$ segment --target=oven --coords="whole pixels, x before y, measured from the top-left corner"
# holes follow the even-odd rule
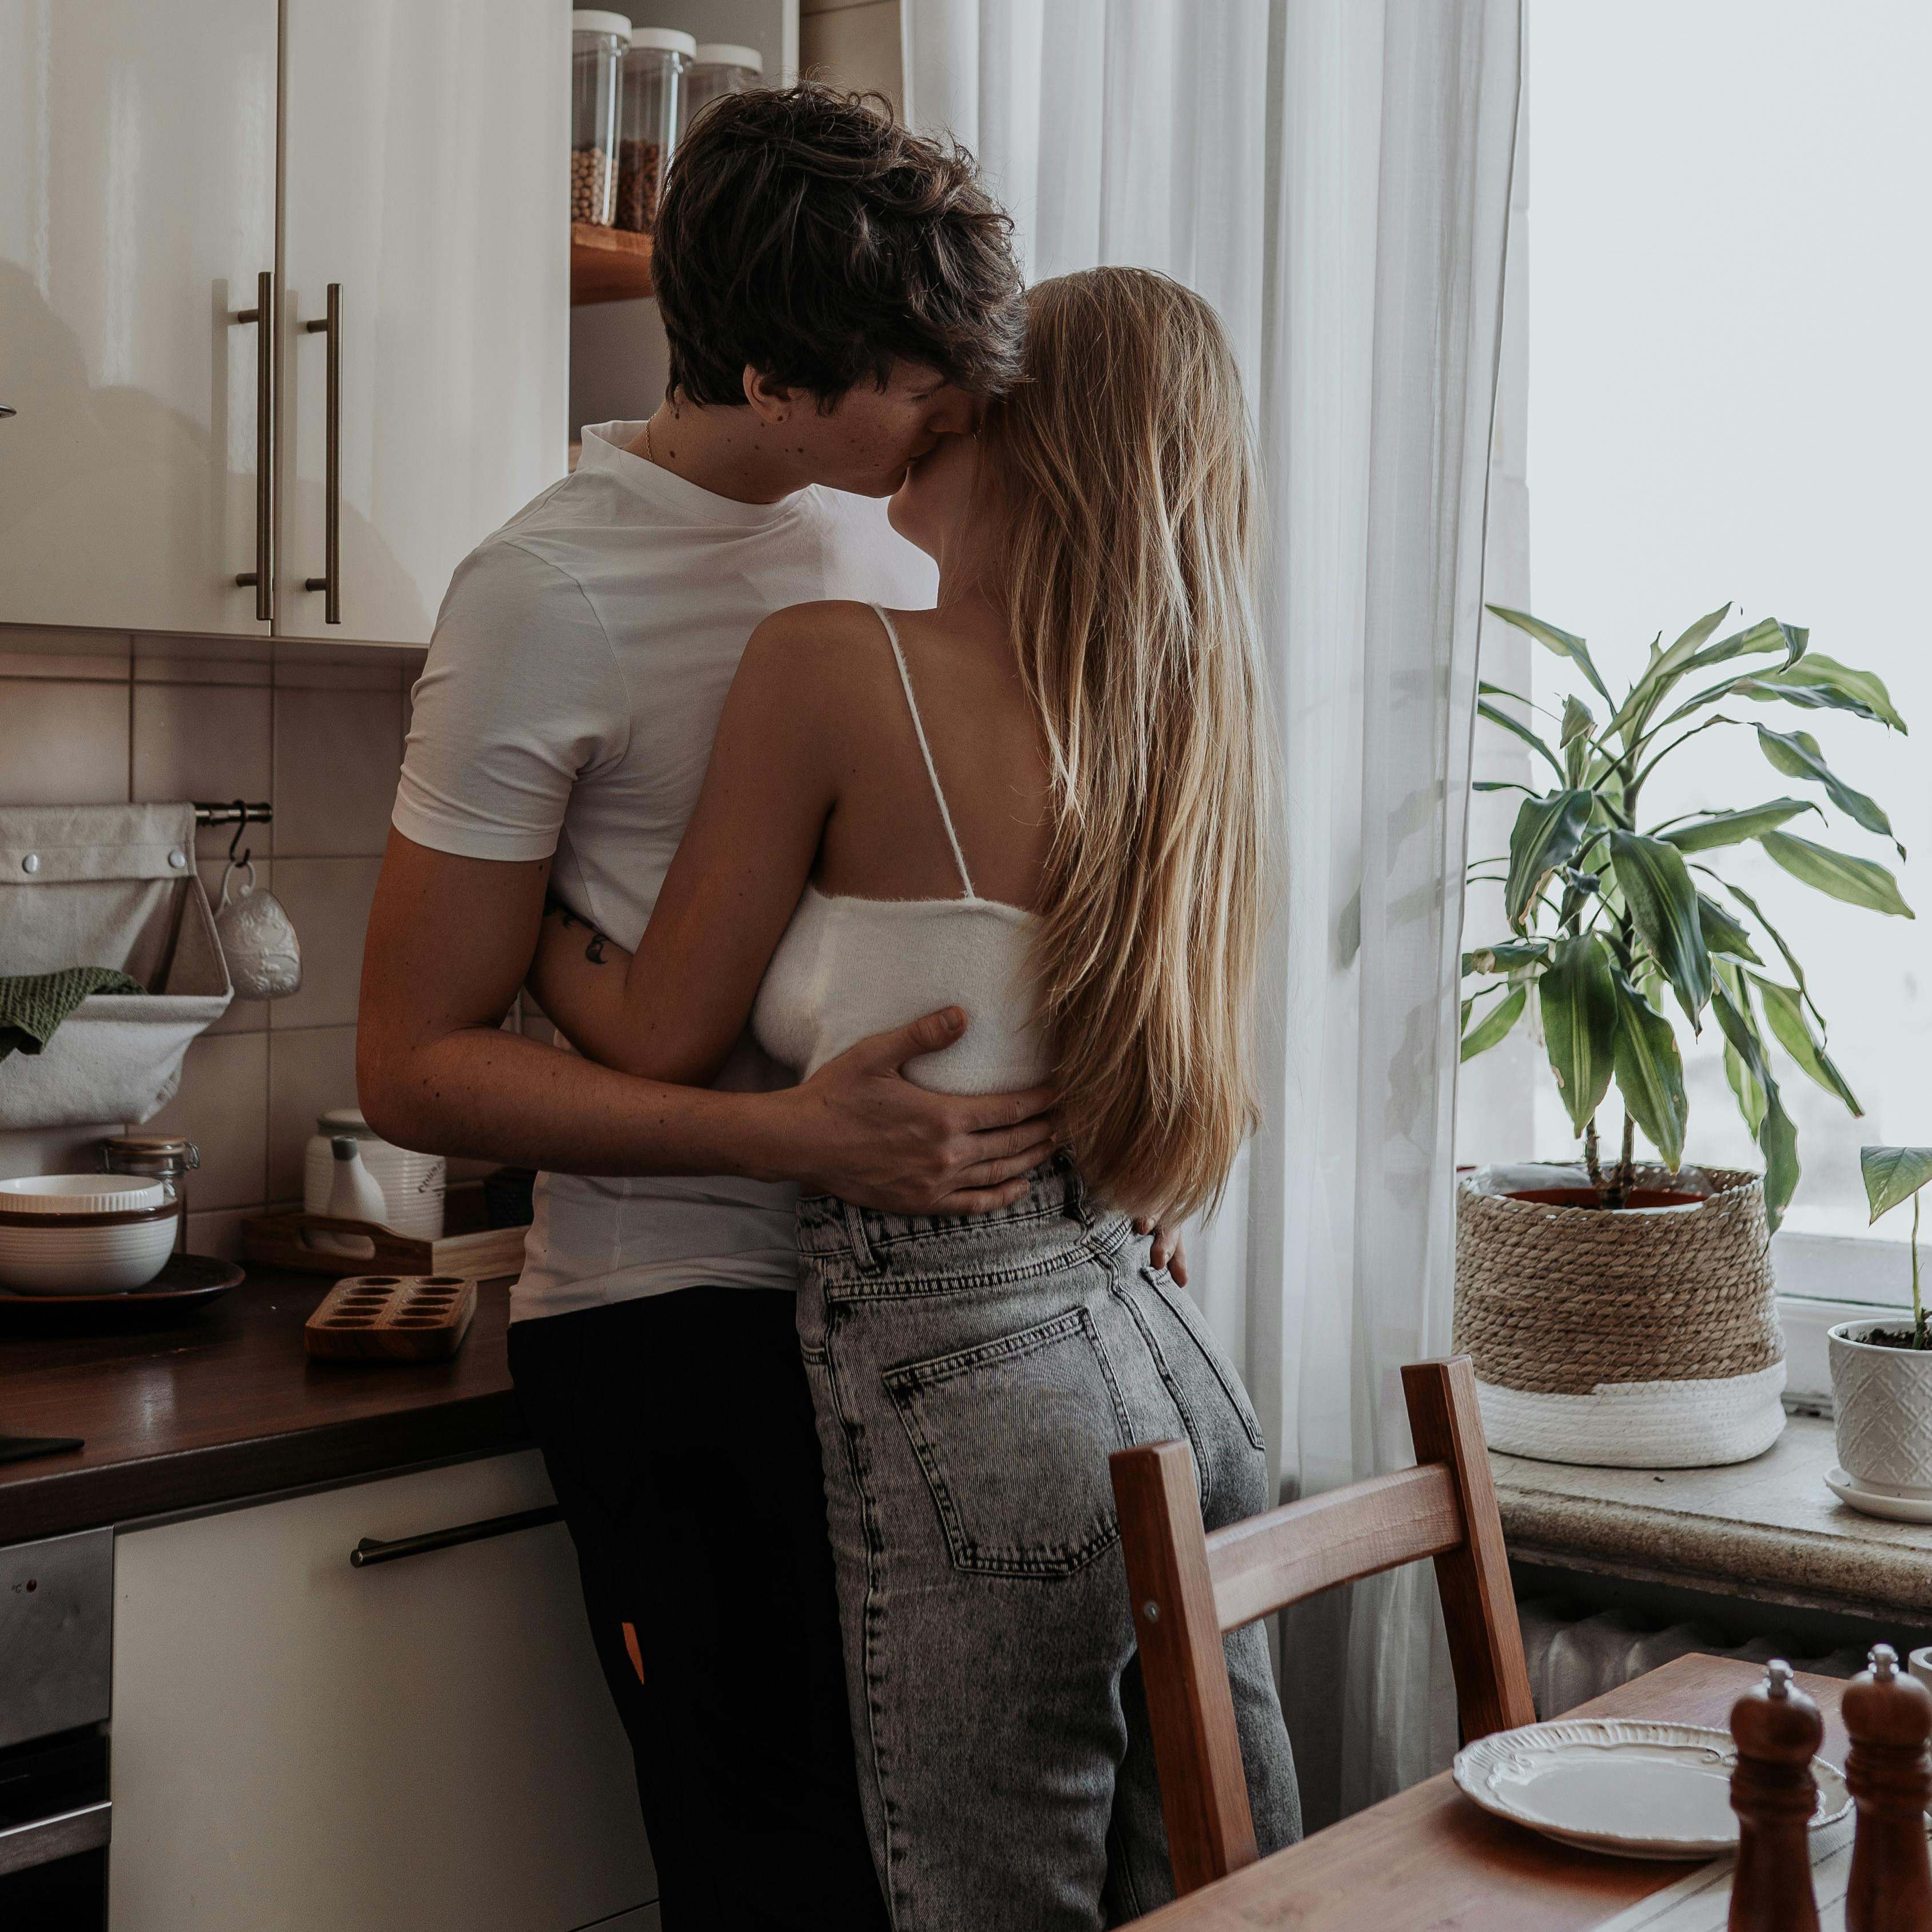
[[[107,1852],[111,1815],[108,1784],[108,1731],[111,1683],[113,1532],[106,1528],[0,1549],[0,1926],[30,1932],[102,1932],[106,1924]]]

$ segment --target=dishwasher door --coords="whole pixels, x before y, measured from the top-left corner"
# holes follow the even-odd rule
[[[106,1528],[0,1549],[0,1925],[56,1926],[86,1932],[106,1926],[106,1854],[110,1826],[106,1724],[110,1704],[113,1532]]]

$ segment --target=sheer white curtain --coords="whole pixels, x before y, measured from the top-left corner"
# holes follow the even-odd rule
[[[1214,301],[1231,328],[1255,406],[1274,512],[1268,635],[1287,782],[1288,892],[1268,980],[1267,1124],[1214,1226],[1196,1235],[1192,1264],[1203,1303],[1244,1370],[1291,1495],[1328,1488],[1410,1460],[1398,1366],[1448,1344],[1460,893],[1489,475],[1520,70],[1520,0],[903,0],[910,116],[974,147],[1015,218],[1031,276],[1109,262],[1164,268]],[[1333,1594],[1286,1620],[1283,1688],[1312,1826],[1386,1793],[1447,1762],[1454,1719],[1432,1577],[1423,1566]]]

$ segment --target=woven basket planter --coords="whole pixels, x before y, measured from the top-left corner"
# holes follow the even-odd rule
[[[1497,1450],[1562,1462],[1624,1467],[1700,1467],[1744,1460],[1766,1450],[1783,1430],[1785,1367],[1760,1179],[1752,1173],[1718,1169],[1640,1168],[1634,1206],[1610,1212],[1597,1208],[1582,1169],[1540,1166],[1482,1168],[1459,1178],[1454,1347],[1472,1357],[1489,1444]]]

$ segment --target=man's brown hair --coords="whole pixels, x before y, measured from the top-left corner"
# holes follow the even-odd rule
[[[828,406],[862,380],[884,386],[896,357],[928,364],[970,392],[997,394],[1017,378],[1023,322],[1021,283],[1011,251],[1011,222],[981,186],[972,157],[954,142],[916,136],[863,98],[809,83],[725,96],[702,110],[676,154],[658,217],[652,274],[670,351],[668,392],[707,406],[742,404],[746,365],[786,386],[809,390]]]

